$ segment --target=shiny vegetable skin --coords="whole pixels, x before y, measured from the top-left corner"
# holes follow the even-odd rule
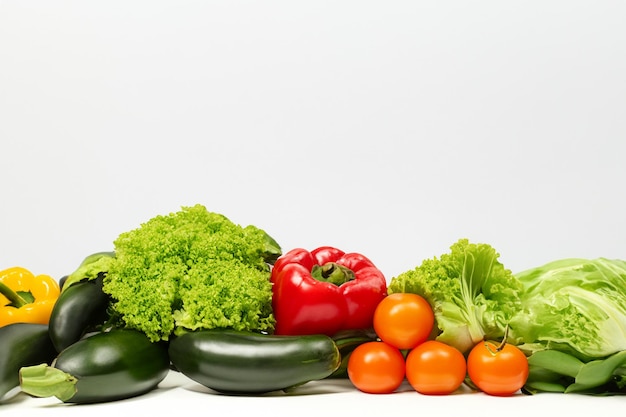
[[[76,342],[87,332],[105,321],[107,316],[107,308],[109,304],[109,296],[102,291],[103,277],[100,276],[94,280],[78,282],[63,290],[52,311],[49,326],[51,339],[57,351],[60,352],[67,347]]]
[[[175,368],[188,377],[204,386],[219,392],[233,394],[259,394],[292,388],[314,380],[327,379],[341,364],[341,356],[335,342],[329,337],[324,335],[286,336],[268,335],[219,329],[186,333],[170,341],[169,352],[170,358]]]
[[[60,288],[58,282],[50,276],[43,274],[36,275],[23,267],[12,267],[0,272],[0,327],[13,323],[31,323],[48,324],[52,309],[60,294]]]
[[[48,326],[43,324],[25,323],[14,323],[0,328],[0,401],[5,400],[10,398],[14,388],[19,387],[19,369],[24,366],[28,366],[44,362],[49,363],[55,358],[56,352],[48,334]]]
[[[84,338],[65,349],[56,357],[53,367],[47,367],[46,372],[38,374],[37,366],[20,369],[22,391],[34,396],[41,397],[55,396],[66,403],[98,403],[115,401],[144,394],[154,389],[165,377],[169,371],[169,362],[166,343],[152,343],[145,334],[134,330],[117,329]],[[59,373],[65,373],[65,380],[60,381]]]

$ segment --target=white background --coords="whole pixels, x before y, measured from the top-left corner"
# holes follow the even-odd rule
[[[266,230],[286,249],[327,245],[367,254],[389,278],[443,253],[460,237],[492,244],[513,273],[563,257],[626,257],[626,200],[624,196],[626,173],[626,3],[619,1],[482,1],[478,2],[360,1],[0,1],[0,270],[16,265],[58,277],[72,271],[88,253],[111,249],[116,236],[155,216],[198,203],[243,225],[253,224]],[[553,404],[569,413],[625,406],[622,399],[550,396],[502,400],[469,394],[427,399],[412,392],[385,397],[363,395],[341,386],[338,394],[261,398],[225,398],[188,389],[174,377],[174,383],[147,397],[102,407],[74,408],[20,397],[0,409],[3,415],[37,412],[103,411],[192,408],[238,410],[275,415],[349,409],[355,414],[451,407],[483,413],[487,409],[527,414]]]

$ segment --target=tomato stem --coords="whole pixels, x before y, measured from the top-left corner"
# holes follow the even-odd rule
[[[504,348],[507,343],[508,334],[509,330],[509,325],[507,324],[505,328],[504,333],[502,340],[500,344],[496,349],[497,353],[498,352],[504,349]]]

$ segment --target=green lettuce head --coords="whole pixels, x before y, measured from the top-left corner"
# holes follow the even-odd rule
[[[508,322],[520,310],[520,294],[523,289],[521,283],[498,261],[499,255],[492,246],[485,244],[474,244],[465,239],[461,239],[450,247],[450,253],[426,260],[414,270],[407,271],[391,279],[388,290],[390,294],[402,292],[419,294],[429,301],[434,311],[437,329],[436,339],[453,346],[465,354],[477,343],[484,339],[503,339]]]
[[[158,215],[143,223],[137,228],[120,234],[115,241],[115,257],[108,262],[108,271],[103,281],[103,291],[112,297],[111,311],[123,327],[131,328],[144,332],[152,341],[169,340],[171,335],[201,329],[226,328],[245,331],[272,332],[275,321],[272,310],[271,265],[281,253],[280,245],[264,231],[252,225],[242,226],[234,223],[222,214],[208,211],[204,206],[198,204],[167,215]]]
[[[605,357],[617,352],[626,350],[626,261],[601,258],[593,260],[571,258],[556,261],[515,274],[517,278],[525,287],[522,300],[523,308],[511,322],[511,335],[521,343],[520,347],[529,354],[539,350],[551,349],[564,351],[585,360]]]

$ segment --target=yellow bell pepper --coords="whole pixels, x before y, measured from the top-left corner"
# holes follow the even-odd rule
[[[31,323],[48,324],[54,305],[60,294],[60,287],[58,281],[47,275],[35,275],[25,268],[19,267],[13,267],[0,272],[0,327],[13,323]]]

